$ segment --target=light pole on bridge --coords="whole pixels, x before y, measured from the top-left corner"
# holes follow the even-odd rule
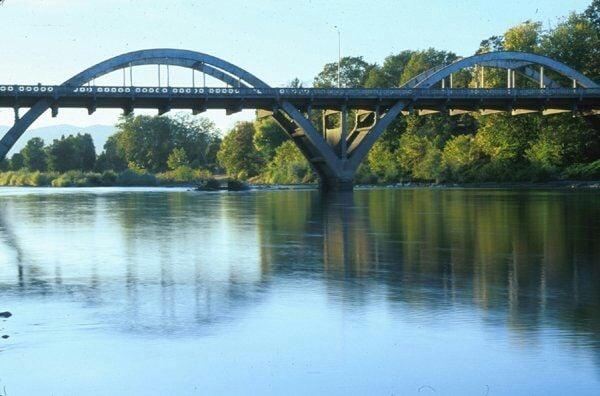
[[[341,34],[340,30],[337,25],[333,27],[335,28],[338,34],[338,59],[337,78],[338,88],[341,88]]]

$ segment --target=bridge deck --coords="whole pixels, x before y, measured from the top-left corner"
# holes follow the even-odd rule
[[[276,109],[281,101],[287,101],[301,109],[340,109],[344,106],[357,109],[379,109],[384,111],[399,101],[410,103],[408,108],[436,110],[450,109],[473,110],[483,109],[498,110],[522,109],[542,110],[547,108],[584,111],[600,110],[600,88],[496,89],[355,89],[276,88],[158,87],[89,86],[79,87],[33,85],[0,85],[0,107],[17,108],[29,108],[42,99],[46,99],[56,108],[107,108],[130,109],[134,108],[203,110],[208,109],[226,109],[232,111],[244,109]]]

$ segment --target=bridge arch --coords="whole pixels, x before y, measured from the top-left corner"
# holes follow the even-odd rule
[[[267,84],[249,72],[222,59],[206,54],[189,50],[173,49],[148,49],[122,54],[101,62],[77,74],[65,81],[62,85],[67,86],[79,87],[95,79],[111,72],[131,66],[135,66],[157,64],[179,66],[201,71],[232,86],[238,85],[242,87],[269,88]],[[30,108],[22,117],[17,119],[11,129],[7,131],[0,141],[0,158],[4,158],[8,152],[27,129],[45,112],[53,106],[50,100],[42,99]]]
[[[403,87],[410,88],[431,88],[432,86],[460,70],[478,65],[507,69],[512,69],[525,68],[521,73],[526,77],[535,80],[539,80],[540,74],[529,66],[535,65],[544,66],[554,71],[575,81],[584,88],[598,88],[600,86],[592,80],[576,70],[563,63],[542,55],[515,51],[501,51],[480,54],[465,58],[445,66],[439,66],[426,71],[415,77],[404,84]],[[544,80],[546,86],[553,87],[557,84],[545,76]]]

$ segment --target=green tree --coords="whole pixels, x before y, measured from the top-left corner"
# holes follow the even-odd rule
[[[382,182],[387,183],[397,181],[402,174],[397,154],[390,148],[390,146],[383,141],[377,141],[369,152],[367,159],[367,163],[370,170],[376,177],[378,182]]]
[[[218,132],[211,121],[204,118],[181,115],[173,118],[162,116],[150,116],[140,115],[123,117],[117,125],[116,139],[118,152],[122,154],[125,160],[134,167],[151,171],[163,171],[167,169],[167,160],[174,148],[184,149],[190,162],[199,167],[207,167],[215,163],[216,146],[219,142]]]
[[[80,162],[77,156],[77,151],[72,136],[67,137],[63,136],[59,139],[52,140],[54,142],[47,147],[47,154],[48,166],[50,170],[60,172],[65,172],[69,170],[73,170],[78,169]]]
[[[365,82],[365,86],[369,88],[383,88],[398,87],[401,82],[402,75],[407,64],[414,53],[414,51],[406,50],[397,54],[386,57],[381,67],[377,66],[376,65],[369,70]]]
[[[75,149],[75,154],[76,160],[78,164],[76,169],[84,171],[90,171],[94,169],[96,159],[96,155],[95,146],[91,135],[86,133],[87,134],[78,134],[75,136],[69,136],[70,140],[71,138]]]
[[[169,169],[174,170],[180,167],[185,166],[189,166],[189,161],[186,153],[183,148],[175,148],[171,153],[168,158],[167,163]]]
[[[111,170],[119,172],[127,169],[127,161],[123,152],[118,143],[118,134],[110,135],[104,145],[104,151],[98,156],[96,166],[96,171],[102,171]]]
[[[447,179],[460,182],[472,181],[472,175],[475,170],[475,166],[481,161],[481,153],[476,144],[474,136],[470,135],[461,135],[451,138],[445,145],[442,154],[442,166],[446,174]]]
[[[3,172],[10,170],[10,162],[6,158],[2,158],[1,160],[0,158],[0,171]]]
[[[520,51],[533,53],[538,51],[541,35],[542,24],[538,22],[527,21],[507,30],[504,35],[503,49],[509,51]]]
[[[546,34],[542,39],[541,48],[543,54],[564,63],[596,80],[600,79],[600,32],[591,20],[580,14],[572,13],[568,18]]]
[[[266,182],[277,184],[291,184],[311,182],[315,181],[315,177],[309,164],[300,151],[292,141],[288,140],[275,149],[275,153],[263,176]]]
[[[341,86],[347,88],[360,87],[364,86],[369,71],[375,66],[363,60],[363,57],[342,57],[340,64],[340,78]],[[332,88],[338,86],[338,62],[327,63],[319,74],[315,78],[313,84],[315,88]]]
[[[10,162],[10,166],[11,170],[15,171],[24,168],[24,159],[22,154],[20,153],[14,153],[11,158]]]
[[[47,158],[46,153],[44,147],[44,141],[40,138],[35,137],[29,140],[25,146],[21,151],[23,158],[24,162],[24,166],[33,171],[45,171],[47,168]]]
[[[419,51],[412,53],[407,63],[402,72],[400,79],[400,83],[403,84],[417,75],[434,67],[449,64],[457,59],[457,55],[451,52],[437,50],[433,48],[430,48],[424,51]]]
[[[239,179],[244,179],[254,176],[258,174],[262,165],[262,161],[261,156],[256,149],[254,145],[254,138],[255,130],[252,122],[238,122],[227,134],[224,138],[217,156],[219,164],[224,167],[228,174]]]
[[[254,126],[255,127],[254,142],[256,149],[267,162],[271,160],[275,154],[276,149],[289,139],[286,133],[275,120],[269,117],[270,118],[263,118],[255,121]]]

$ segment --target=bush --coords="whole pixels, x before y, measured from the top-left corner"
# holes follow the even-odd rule
[[[600,180],[600,159],[590,163],[579,164],[575,164],[570,166],[565,169],[561,176],[565,179],[592,180]]]
[[[111,186],[116,184],[117,176],[117,174],[113,171],[108,170],[110,171],[104,171],[101,175],[101,182],[103,186]]]
[[[24,170],[17,171],[12,171],[0,173],[0,186],[50,186],[52,181],[57,175],[51,172],[32,172]]]
[[[144,172],[136,171],[131,169],[127,169],[120,173],[117,177],[116,181],[116,185],[121,186],[153,186],[157,185],[157,180],[155,176],[151,174]]]
[[[191,167],[187,166],[181,166],[173,170],[157,174],[156,177],[159,183],[163,185],[192,184],[196,184],[201,181],[212,177],[212,175],[209,171],[205,170],[192,169]]]
[[[291,184],[313,182],[315,181],[314,175],[308,162],[292,141],[287,141],[275,150],[275,154],[261,178],[264,182],[272,184]],[[243,180],[243,178],[238,177],[238,179]]]

